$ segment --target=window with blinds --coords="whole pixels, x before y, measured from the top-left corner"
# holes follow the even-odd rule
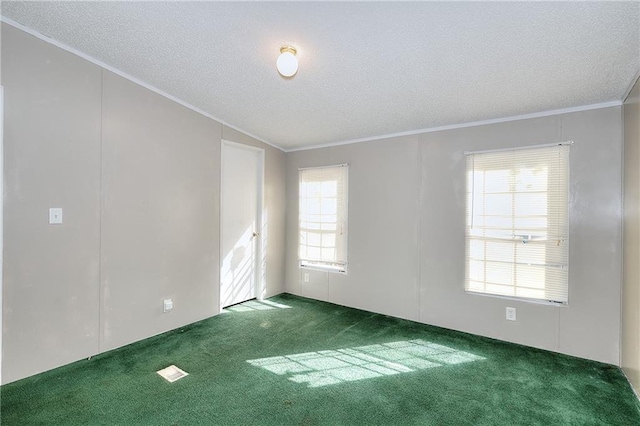
[[[335,166],[299,169],[299,263],[301,267],[310,267],[345,273],[347,269],[347,217],[348,183],[348,164]]]
[[[511,150],[470,153],[466,157],[467,179],[466,271],[465,290],[470,292],[547,301],[566,304],[568,300],[568,209],[569,143],[558,145]]]

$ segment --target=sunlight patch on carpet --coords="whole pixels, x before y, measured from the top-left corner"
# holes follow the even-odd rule
[[[172,383],[188,375],[186,372],[174,365],[170,365],[170,366],[160,370],[156,373],[171,383]]]
[[[222,309],[220,313],[237,312],[245,312],[265,310],[280,309],[290,309],[291,306],[286,305],[267,300],[251,300],[246,302],[235,305]]]
[[[308,387],[320,387],[340,383],[411,372],[448,365],[452,365],[482,360],[486,358],[419,339],[394,342],[350,348],[304,353],[258,359],[246,361],[250,364],[279,375],[288,375],[289,380],[300,383],[308,383]]]

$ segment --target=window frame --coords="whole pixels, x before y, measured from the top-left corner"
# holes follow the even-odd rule
[[[466,162],[465,172],[466,188],[465,213],[465,270],[464,291],[469,294],[537,303],[567,306],[569,301],[569,228],[570,147],[573,141],[559,143],[483,151],[465,152]],[[506,247],[513,245],[513,259],[488,259],[486,242],[481,251],[481,258],[474,258],[471,253],[473,243],[477,244],[485,238],[491,238],[492,225],[487,225],[485,212],[482,213],[485,221],[481,226],[476,226],[474,222],[481,216],[474,212],[477,202],[476,197],[479,192],[482,197],[479,204],[486,207],[487,194],[492,195],[491,191],[478,191],[474,188],[476,179],[475,173],[479,171],[483,173],[482,178],[485,183],[486,172],[493,169],[486,166],[480,170],[476,169],[475,156],[486,154],[498,155],[505,153],[504,159],[493,161],[503,161],[505,165],[512,163],[507,170],[503,165],[492,170],[505,170],[510,177],[508,193],[512,196],[512,213],[506,216],[511,220],[512,235],[497,237],[498,241]],[[523,218],[515,211],[525,205],[529,208],[529,200],[520,202],[516,208],[516,197],[520,194],[524,200],[530,191],[516,189],[516,176],[526,170],[521,160],[509,160],[507,156],[514,155],[515,151],[532,150],[541,150],[546,148],[550,149],[544,165],[549,170],[555,169],[558,175],[547,176],[544,205],[546,205],[545,227],[540,229],[543,236],[537,241],[531,238],[521,240],[523,244],[534,242],[543,247],[544,263],[524,263],[517,258],[518,247],[521,235],[517,232],[516,221]],[[518,285],[518,269],[524,267],[540,267],[544,272],[544,285],[538,291],[542,290],[544,297],[517,295],[518,290],[528,289]],[[512,288],[512,295],[486,289],[490,282],[487,277],[488,265],[494,264],[491,272],[495,274],[499,268],[494,265],[499,262],[512,266],[510,284],[495,284],[494,288],[502,285],[505,289]],[[481,281],[472,278],[472,261],[484,267]],[[558,162],[552,164],[551,156],[558,152]],[[556,239],[559,248],[548,250]],[[496,229],[504,231],[507,227],[501,225]],[[531,294],[535,294],[535,288],[528,288]],[[478,292],[478,284],[485,287]],[[559,263],[554,263],[558,258],[563,260]],[[561,278],[553,277],[554,274],[559,274]]]
[[[348,268],[348,191],[349,163],[324,166],[298,168],[298,242],[298,266],[302,269],[308,269],[334,273],[347,274]],[[328,224],[335,223],[336,228],[334,232],[303,227],[303,223],[311,222],[308,217],[303,217],[303,201],[316,197],[303,197],[303,174],[318,171],[336,169],[342,183],[341,187],[337,183],[336,190],[336,221]],[[321,241],[323,235],[335,234],[334,260],[330,261],[319,258],[311,258],[307,255],[301,255],[303,245],[308,249],[310,245],[302,242],[303,232],[309,232],[310,230],[320,234]],[[320,197],[318,202],[322,205],[322,199],[327,197]],[[319,247],[322,252],[322,241]],[[319,222],[322,229],[323,222]]]

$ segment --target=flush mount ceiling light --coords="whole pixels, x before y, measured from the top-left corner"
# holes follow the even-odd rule
[[[297,52],[295,48],[290,46],[283,46],[279,49],[281,53],[277,60],[276,64],[278,72],[284,77],[290,77],[294,76],[297,72],[298,68],[298,62],[296,56],[295,56]]]

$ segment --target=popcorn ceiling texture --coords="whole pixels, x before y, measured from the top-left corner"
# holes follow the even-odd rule
[[[2,15],[78,50],[202,110],[219,119],[286,150],[303,147],[416,130],[621,100],[640,68],[640,3],[636,2],[398,3],[379,2],[349,3],[317,2],[274,3],[270,2],[3,2]],[[301,69],[291,81],[279,77],[274,65],[282,44],[296,46]]]

